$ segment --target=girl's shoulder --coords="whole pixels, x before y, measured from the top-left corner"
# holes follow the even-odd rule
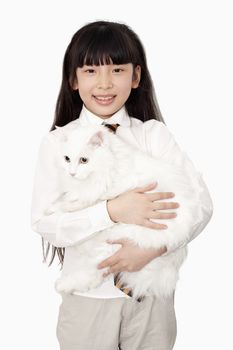
[[[146,150],[151,154],[156,151],[157,154],[159,155],[163,154],[168,147],[176,141],[172,133],[166,125],[161,121],[155,119],[151,119],[144,122],[135,118],[131,118],[132,124],[132,130],[136,137],[141,140],[142,144],[144,145]]]
[[[164,123],[155,119],[151,119],[144,122],[140,120],[133,117],[130,117],[131,121],[131,127],[139,129],[146,139],[156,139],[161,138],[165,140],[165,143],[169,138],[169,140],[173,137],[172,133]]]
[[[70,131],[74,130],[77,126],[80,120],[76,119],[72,121],[63,126],[56,127],[56,128],[50,131],[43,135],[42,140],[46,140],[48,142],[53,143],[59,139],[59,137],[64,131],[64,135],[65,134]]]
[[[80,120],[76,119],[72,121],[63,126],[59,127],[57,127],[53,130],[49,132],[49,134],[54,135],[55,135],[60,131],[64,130],[65,131],[70,131],[76,128],[79,123],[79,121]]]
[[[146,132],[150,131],[151,129],[156,130],[160,130],[167,129],[167,126],[161,121],[159,121],[155,119],[150,119],[144,122],[134,117],[130,117],[131,122],[131,126],[134,127],[140,127]]]
[[[75,120],[74,120],[61,127],[56,128],[53,130],[49,131],[42,135],[40,143],[40,149],[43,149],[47,151],[54,149],[57,145],[57,142],[62,134],[63,130],[65,135],[66,130],[67,131],[72,130],[76,127],[78,123],[77,119]]]

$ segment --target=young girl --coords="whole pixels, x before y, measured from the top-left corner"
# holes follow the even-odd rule
[[[119,124],[124,128],[131,129],[129,142],[155,157],[161,157],[171,163],[181,165],[188,163],[194,177],[198,178],[200,187],[200,216],[194,227],[190,227],[190,240],[196,237],[208,223],[212,214],[212,203],[207,187],[187,156],[179,147],[163,121],[156,99],[146,61],[144,49],[137,35],[127,25],[105,21],[97,21],[86,25],[76,32],[67,48],[64,59],[62,83],[56,106],[55,118],[51,130],[42,139],[39,151],[34,181],[31,212],[32,229],[40,234],[43,242],[47,240],[47,249],[44,255],[45,261],[52,244],[52,263],[56,252],[66,272],[78,257],[73,254],[72,247],[99,231],[112,226],[117,222],[140,225],[159,230],[168,227],[161,221],[174,218],[179,204],[173,201],[172,184],[165,193],[146,193],[155,188],[155,183],[126,192],[111,200],[101,201],[94,205],[74,212],[58,212],[48,215],[44,215],[45,210],[61,195],[59,177],[52,135],[56,126],[73,129],[77,124],[86,125],[107,123],[115,125]],[[126,240],[111,241],[123,245],[115,254],[103,261],[98,267],[108,269],[104,276],[111,275],[100,286],[85,293],[62,294],[62,302],[60,306],[57,327],[57,335],[61,350],[112,350],[116,349],[127,350],[139,350],[143,349],[166,350],[173,348],[176,337],[176,320],[174,306],[174,293],[171,298],[161,299],[149,294],[141,302],[132,298],[121,288],[114,284],[114,277],[121,271],[138,271],[152,260],[164,254],[172,254],[165,245],[161,250],[149,249],[142,249]]]

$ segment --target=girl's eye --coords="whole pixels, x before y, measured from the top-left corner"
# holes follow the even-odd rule
[[[121,73],[119,72],[124,70],[120,68],[116,68],[113,70],[117,73]]]
[[[70,162],[70,158],[68,156],[64,156],[64,158],[66,162]]]
[[[88,162],[88,158],[82,157],[81,157],[79,162],[83,164],[84,164]]]
[[[94,73],[94,69],[89,69],[85,70],[85,72],[92,74]]]

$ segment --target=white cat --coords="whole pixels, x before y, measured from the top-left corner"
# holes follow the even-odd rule
[[[176,196],[176,200],[180,205],[176,218],[161,222],[167,224],[168,228],[164,230],[151,229],[140,225],[117,223],[110,228],[97,232],[89,238],[81,242],[75,246],[76,262],[71,268],[71,272],[67,273],[63,271],[60,278],[56,280],[55,287],[58,292],[72,293],[74,291],[84,292],[101,284],[104,279],[101,274],[107,269],[97,269],[97,264],[101,261],[110,256],[122,246],[118,244],[107,244],[106,239],[117,239],[124,238],[129,239],[139,246],[145,248],[153,247],[158,248],[166,245],[168,249],[177,249],[169,254],[154,259],[140,270],[135,272],[121,272],[121,281],[128,287],[132,289],[132,296],[136,298],[148,294],[164,297],[171,295],[175,289],[179,270],[187,255],[187,248],[185,244],[190,239],[191,229],[195,225],[199,210],[198,197],[199,188],[194,177],[190,176],[188,166],[178,167],[167,163],[161,159],[155,159],[133,146],[126,143],[120,136],[120,125],[115,135],[102,125],[91,125],[87,127],[78,125],[75,129],[56,127],[53,133],[57,146],[57,161],[63,170],[62,175],[63,195],[47,210],[46,214],[56,211],[75,211],[89,206],[106,199],[111,199],[126,191],[157,181],[159,185],[152,192],[167,191],[172,189]],[[151,220],[157,222],[160,220]]]

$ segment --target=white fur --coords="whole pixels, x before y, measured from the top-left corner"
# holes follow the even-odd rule
[[[187,246],[179,248],[182,243],[188,242],[190,235],[195,224],[199,209],[198,202],[198,194],[199,188],[195,178],[190,175],[188,166],[184,164],[181,168],[167,163],[160,159],[153,158],[142,151],[126,143],[118,134],[119,127],[116,134],[111,133],[107,128],[101,125],[85,127],[79,125],[73,130],[64,127],[58,128],[52,133],[57,143],[57,151],[58,161],[63,170],[63,195],[47,209],[47,214],[59,210],[64,212],[78,210],[94,204],[102,200],[114,198],[124,192],[139,186],[143,186],[151,182],[157,181],[158,185],[153,192],[172,191],[176,194],[175,200],[181,205],[177,210],[177,218],[161,221],[169,226],[164,230],[150,229],[140,225],[117,223],[107,229],[97,232],[89,238],[72,247],[77,258],[75,264],[71,266],[69,273],[63,271],[61,277],[57,280],[55,285],[57,291],[71,293],[75,290],[84,292],[101,284],[103,280],[102,274],[106,269],[97,269],[97,264],[101,261],[110,256],[121,247],[120,243],[112,245],[106,243],[107,239],[117,239],[124,238],[129,239],[139,246],[145,248],[153,247],[158,248],[166,245],[168,249],[176,249],[169,254],[154,259],[140,270],[135,272],[121,272],[121,279],[133,292],[133,297],[138,297],[147,293],[163,297],[171,295],[175,288],[179,275],[179,270],[187,255]],[[84,164],[79,162],[81,157],[86,157],[89,161]],[[69,163],[63,159],[66,154],[70,159]],[[71,172],[76,176],[70,176]],[[159,222],[159,219],[151,221]]]

